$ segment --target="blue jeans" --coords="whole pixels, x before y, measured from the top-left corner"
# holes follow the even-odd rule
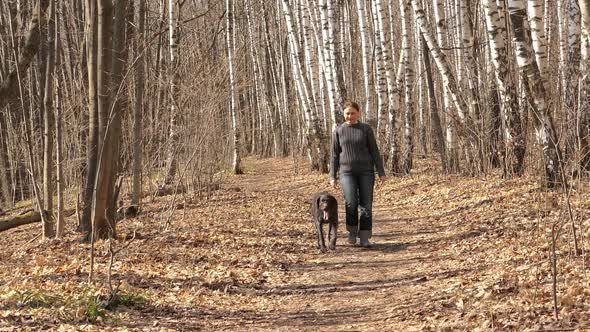
[[[345,172],[341,172],[340,177],[340,181],[345,202],[346,222],[347,230],[351,233],[356,234],[360,231],[372,231],[372,213],[373,191],[375,180],[374,172],[351,173]],[[360,211],[360,219],[359,216],[359,209]]]

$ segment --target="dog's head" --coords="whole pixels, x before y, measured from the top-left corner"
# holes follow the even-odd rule
[[[324,221],[325,220],[329,220],[332,214],[337,213],[337,201],[335,197],[328,193],[322,193],[318,195],[316,204],[319,210],[322,211]]]

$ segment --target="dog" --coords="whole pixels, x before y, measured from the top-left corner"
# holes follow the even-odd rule
[[[319,192],[313,195],[311,205],[312,221],[314,222],[317,232],[317,245],[321,252],[327,252],[323,229],[323,224],[328,224],[329,226],[328,238],[329,242],[329,249],[335,250],[336,246],[338,219],[338,202],[334,196],[327,192]]]

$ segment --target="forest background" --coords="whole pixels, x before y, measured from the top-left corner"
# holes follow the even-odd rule
[[[0,7],[0,212],[7,215],[0,226],[2,231],[39,221],[41,240],[65,237],[67,218],[74,213],[76,233],[86,242],[117,237],[117,219],[138,212],[150,197],[218,191],[229,168],[233,174],[244,173],[243,156],[304,158],[312,171],[327,172],[331,129],[342,121],[341,106],[346,98],[360,103],[364,120],[374,128],[389,173],[397,178],[413,174],[419,157],[436,161],[431,171],[442,176],[498,177],[507,180],[533,176],[550,198],[543,200],[558,213],[547,233],[553,245],[551,271],[556,284],[556,242],[564,235],[573,257],[584,256],[584,233],[587,226],[582,205],[590,159],[588,122],[590,1],[584,0],[549,1],[537,0],[442,0],[424,1],[346,0],[208,1],[202,0],[134,1],[86,0],[1,1]],[[174,219],[175,199],[166,206],[165,220]],[[558,316],[556,297],[553,315]]]

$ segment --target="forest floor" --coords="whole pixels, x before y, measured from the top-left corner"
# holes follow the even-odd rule
[[[90,244],[80,244],[71,218],[65,240],[38,242],[39,225],[26,225],[0,234],[0,331],[31,330],[282,331],[499,331],[590,330],[590,277],[587,271],[590,260],[584,251],[574,256],[572,234],[564,194],[545,191],[534,177],[503,181],[500,176],[474,177],[440,175],[433,161],[419,160],[411,176],[392,178],[375,188],[373,248],[366,249],[346,244],[342,193],[329,187],[327,175],[307,172],[307,166],[290,158],[259,159],[245,158],[245,175],[225,175],[218,191],[146,199],[141,216],[118,223],[118,241],[98,241],[95,246],[94,282],[88,284]],[[333,192],[340,201],[340,229],[337,250],[322,254],[315,248],[315,231],[309,214],[310,196],[321,189]],[[571,199],[580,249],[590,248],[590,194],[585,190],[576,190]],[[561,229],[556,242],[558,319],[554,315],[551,252],[551,229]],[[119,305],[105,310],[110,247],[113,251],[111,280],[119,295]]]

